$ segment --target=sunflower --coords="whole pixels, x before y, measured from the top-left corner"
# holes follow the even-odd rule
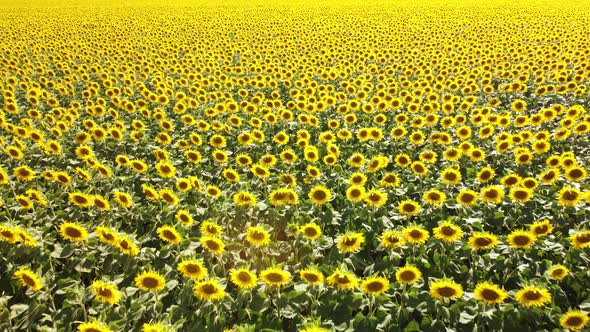
[[[507,297],[507,292],[497,285],[487,282],[482,282],[477,284],[474,290],[474,295],[475,299],[483,302],[487,304],[502,304]]]
[[[577,310],[573,310],[570,308],[567,312],[560,317],[560,325],[564,328],[572,330],[582,330],[588,323],[590,319],[587,314],[581,311]]]
[[[411,285],[417,282],[421,278],[422,274],[418,268],[413,265],[407,264],[403,267],[399,268],[396,272],[395,276],[398,283],[407,284]]]
[[[532,285],[530,286],[524,287],[515,293],[515,298],[521,305],[529,307],[532,306],[536,306],[541,307],[551,302],[552,298],[550,293],[547,289]]]
[[[212,222],[207,220],[202,223],[200,229],[201,233],[203,236],[216,237],[221,237],[223,233],[223,232],[220,226],[215,223]]]
[[[330,330],[326,329],[316,325],[311,325],[298,330],[298,332],[330,332]]]
[[[117,240],[117,247],[121,252],[130,256],[135,256],[139,253],[139,249],[135,243],[127,236],[119,236]]]
[[[184,209],[178,210],[175,216],[176,220],[185,225],[188,226],[192,225],[194,221],[189,211]]]
[[[150,291],[159,291],[164,289],[166,282],[165,278],[158,273],[150,270],[151,271],[145,271],[137,275],[135,279],[136,288],[137,287],[143,290]]]
[[[446,299],[444,300],[453,299],[457,299],[463,297],[463,290],[461,285],[453,282],[453,281],[446,279],[442,279],[440,280],[434,281],[430,283],[430,293],[433,298],[438,299]]]
[[[587,172],[583,167],[576,165],[570,167],[565,170],[565,175],[567,179],[568,180],[574,182],[582,182],[587,176]]]
[[[389,230],[385,230],[380,237],[381,243],[385,248],[391,249],[396,248],[402,246],[405,242],[404,236],[400,233],[395,231]]]
[[[451,168],[446,168],[441,172],[441,176],[440,177],[442,182],[449,185],[453,185],[458,183],[460,182],[462,178],[461,174],[458,170]]]
[[[144,323],[142,326],[141,332],[169,332],[170,330],[165,327],[166,326],[159,323]]]
[[[309,199],[312,200],[313,203],[317,205],[322,205],[324,204],[331,199],[332,195],[329,189],[324,186],[320,185],[318,185],[313,187],[310,191],[308,195]]]
[[[439,226],[433,229],[433,233],[435,238],[442,240],[446,242],[451,243],[455,242],[463,236],[463,232],[460,227],[457,226],[449,221],[445,221]]]
[[[560,169],[550,169],[548,170],[543,172],[539,175],[539,179],[543,184],[547,185],[551,185],[553,184],[560,178],[561,174],[559,170]]]
[[[326,281],[330,286],[338,288],[340,290],[350,290],[355,289],[358,285],[358,278],[353,273],[343,271],[337,268],[331,275],[327,277]]]
[[[505,194],[503,188],[499,186],[493,185],[481,189],[480,196],[480,198],[483,202],[493,204],[497,204],[495,205],[502,203]]]
[[[189,259],[190,260],[183,260],[178,264],[177,269],[184,277],[197,281],[204,279],[208,274],[208,270],[201,261]]]
[[[100,241],[106,244],[115,245],[116,245],[118,237],[118,233],[115,231],[106,227],[102,226],[98,226],[96,229],[96,233]]]
[[[568,268],[563,265],[560,264],[553,266],[549,269],[548,274],[551,279],[559,280],[560,281],[564,279],[569,273],[570,272]]]
[[[290,280],[291,276],[289,272],[279,269],[275,268],[270,268],[263,270],[260,274],[260,278],[267,286],[274,287],[279,287],[285,284]]]
[[[105,324],[105,323],[97,321],[93,321],[89,322],[85,322],[79,325],[78,324],[77,331],[80,332],[112,332],[112,330],[108,328]]]
[[[365,199],[366,193],[365,188],[360,185],[351,185],[346,191],[346,195],[347,199],[351,202],[359,202]]]
[[[421,226],[411,226],[403,229],[402,232],[405,242],[413,244],[424,244],[428,240],[430,236],[428,231]]]
[[[348,179],[348,183],[352,186],[362,186],[366,183],[367,179],[366,175],[360,172],[353,172]]]
[[[254,227],[249,227],[246,231],[245,237],[248,243],[253,246],[264,246],[269,244],[270,242],[270,236],[269,232],[260,227],[256,226]]]
[[[97,301],[104,303],[112,304],[116,304],[120,299],[121,295],[119,291],[115,285],[102,281],[93,281],[90,287]]]
[[[90,207],[93,203],[93,196],[89,195],[79,192],[69,193],[69,201],[73,204],[81,208],[85,208]]]
[[[223,241],[215,237],[207,236],[203,236],[200,240],[201,245],[210,252],[216,255],[220,255],[224,253],[224,246],[225,248]]]
[[[120,206],[125,208],[129,208],[133,205],[133,201],[131,196],[129,194],[122,192],[117,191],[113,193],[113,195],[115,200]]]
[[[242,191],[235,194],[234,193],[233,199],[236,205],[241,206],[254,206],[256,203],[256,199],[254,195],[248,192]]]
[[[477,192],[469,189],[461,189],[456,197],[456,199],[457,203],[463,206],[471,206],[477,203],[477,199],[479,195]]]
[[[231,183],[236,183],[240,181],[240,177],[238,173],[235,170],[231,169],[226,169],[223,171],[223,175],[226,180],[227,181]]]
[[[28,196],[24,195],[16,195],[15,199],[18,203],[23,209],[32,209],[34,205],[33,206],[33,202]]]
[[[76,242],[83,241],[88,237],[88,233],[87,229],[78,223],[65,222],[60,225],[59,231],[62,238],[72,241]]]
[[[474,232],[469,239],[469,246],[474,250],[481,250],[490,249],[496,246],[499,242],[497,236],[488,232]]]
[[[110,205],[108,201],[103,197],[99,195],[94,195],[93,198],[94,204],[97,208],[101,210],[106,211],[110,210]]]
[[[226,292],[224,290],[218,282],[212,279],[204,281],[198,282],[193,288],[193,292],[196,297],[200,300],[209,301],[217,301],[222,299],[226,296]]]
[[[337,246],[340,253],[352,253],[357,252],[365,241],[365,236],[361,233],[350,233],[352,234],[341,235],[337,240]]]
[[[320,285],[324,283],[324,276],[321,272],[314,268],[308,268],[306,269],[302,269],[299,274],[301,278],[306,284],[311,285]]]
[[[382,294],[388,291],[390,283],[386,278],[380,277],[369,277],[361,283],[361,291],[366,294],[377,296]]]
[[[529,248],[536,241],[536,237],[532,232],[521,230],[516,230],[509,234],[507,238],[509,244],[514,248],[520,249],[521,248]]]
[[[387,201],[387,196],[381,191],[376,189],[372,189],[368,191],[364,197],[364,202],[368,205],[375,208],[378,208],[384,205]],[[348,190],[347,192],[347,197],[348,195]]]
[[[583,198],[581,191],[576,188],[572,187],[564,187],[558,192],[557,198],[559,205],[566,207],[574,207],[578,205]]]
[[[442,192],[438,190],[434,189],[432,189],[425,192],[422,197],[424,201],[433,206],[439,206],[443,204],[446,200],[446,195]]]
[[[178,232],[173,226],[165,225],[160,227],[156,230],[159,238],[168,243],[172,244],[176,244],[181,242],[182,241],[182,237]]]
[[[480,183],[487,183],[492,180],[495,176],[495,171],[490,167],[484,167],[478,172],[477,177],[477,178]]]
[[[570,237],[571,245],[576,249],[581,249],[585,248],[590,247],[590,231],[586,230],[584,230],[572,234]]]
[[[27,268],[21,267],[14,273],[14,277],[18,278],[23,286],[23,287],[27,287],[32,289],[36,291],[40,290],[43,286],[40,276],[38,274]]]
[[[512,200],[512,201],[517,202],[524,203],[530,201],[533,195],[533,193],[530,189],[522,187],[518,187],[520,188],[511,188],[509,195]]]
[[[549,220],[545,219],[544,220],[538,221],[529,226],[529,230],[537,237],[542,237],[552,233],[553,229],[553,227],[550,222]]]
[[[421,208],[419,204],[416,202],[412,200],[404,200],[398,205],[398,209],[399,213],[408,216],[412,216],[420,213]]]
[[[521,183],[522,179],[523,178],[515,174],[509,174],[505,176],[500,180],[500,181],[503,186],[508,188],[517,186]]]
[[[254,288],[257,284],[257,278],[255,274],[249,270],[245,268],[241,268],[239,269],[231,269],[229,273],[231,281],[237,286],[241,289],[247,289]]]
[[[320,227],[315,223],[314,222],[310,222],[300,227],[300,231],[303,235],[306,238],[310,240],[315,240],[319,238],[322,234]]]

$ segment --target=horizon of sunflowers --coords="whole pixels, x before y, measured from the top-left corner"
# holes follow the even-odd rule
[[[36,0],[17,2],[0,0],[0,331],[77,331],[81,332],[150,331],[440,331],[445,329],[472,331],[581,330],[587,327],[590,309],[590,188],[587,167],[589,156],[590,3],[540,0],[510,1],[308,1],[104,1]]]

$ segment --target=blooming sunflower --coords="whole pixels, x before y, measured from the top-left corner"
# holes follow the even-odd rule
[[[544,220],[538,221],[529,226],[529,230],[537,237],[541,237],[546,236],[551,233],[552,233],[553,229],[553,227],[549,220],[545,219]]]
[[[127,236],[119,236],[116,238],[117,244],[116,242],[117,247],[121,252],[130,256],[135,256],[139,253],[139,249],[135,243]]]
[[[559,205],[566,207],[574,207],[578,205],[582,201],[583,197],[581,191],[576,188],[572,187],[564,187],[558,192],[557,198]]]
[[[200,261],[192,259],[186,259],[181,261],[175,269],[180,272],[183,277],[192,279],[193,280],[201,280],[206,278],[208,273],[207,269],[204,264]]]
[[[583,312],[578,310],[574,310],[570,308],[567,312],[560,317],[560,325],[564,328],[572,330],[582,330],[588,323],[590,319],[587,314]]]
[[[256,204],[256,199],[254,195],[248,192],[243,191],[235,194],[234,193],[233,199],[235,204],[239,206],[252,206]]]
[[[392,230],[387,230],[382,233],[380,240],[381,240],[381,244],[386,248],[391,249],[396,248],[402,246],[405,242],[405,240],[403,234]]]
[[[446,200],[446,195],[442,192],[438,190],[434,189],[433,189],[426,191],[422,196],[424,201],[433,206],[439,206],[443,204]]]
[[[137,275],[135,279],[135,283],[137,287],[143,290],[150,291],[159,291],[165,288],[166,281],[164,277],[158,273],[150,270],[151,271],[145,271]]]
[[[509,195],[512,200],[512,201],[517,202],[524,203],[530,201],[533,195],[533,193],[530,189],[523,187],[520,187],[516,188],[511,188]]]
[[[90,287],[97,301],[104,303],[112,304],[116,304],[120,300],[121,296],[120,292],[115,285],[102,281],[93,281]]]
[[[455,242],[463,236],[463,232],[460,227],[456,226],[456,225],[449,221],[445,221],[437,227],[433,229],[433,233],[435,238],[451,243]]]
[[[551,279],[559,280],[560,281],[564,279],[568,275],[570,271],[569,270],[566,266],[559,264],[554,266],[553,266],[549,269],[548,274]]]
[[[308,195],[309,199],[315,204],[318,205],[322,205],[329,201],[331,199],[332,195],[329,189],[324,186],[320,185],[318,185],[313,187],[310,191]]]
[[[376,189],[372,189],[368,191],[364,197],[364,202],[368,205],[375,208],[378,208],[384,205],[387,201],[387,196],[381,191]],[[347,191],[347,195],[348,197],[348,193]]]
[[[76,242],[83,241],[88,237],[88,233],[87,229],[78,223],[65,222],[60,225],[60,229],[59,231],[62,238],[72,241]]]
[[[193,288],[194,295],[200,300],[209,301],[214,302],[212,301],[217,301],[223,299],[226,295],[225,291],[217,281],[211,279],[204,281],[198,282]]]
[[[36,291],[40,290],[43,286],[42,281],[39,275],[31,270],[27,268],[21,267],[14,273],[14,277],[18,278],[24,287],[30,288]]]
[[[497,285],[487,282],[482,282],[477,284],[474,291],[474,298],[487,304],[499,304],[503,303],[507,296],[507,292]]]
[[[365,241],[365,236],[361,233],[353,233],[351,234],[346,234],[339,237],[337,241],[337,246],[340,253],[352,253],[357,252]]]
[[[301,278],[306,284],[311,285],[319,285],[323,284],[324,280],[324,276],[321,272],[314,268],[309,268],[305,269],[301,269],[299,274]]]
[[[413,244],[424,244],[428,240],[430,236],[428,231],[421,226],[411,226],[403,229],[402,232],[405,242]]]
[[[330,286],[338,288],[340,290],[350,290],[355,289],[358,285],[358,278],[354,274],[347,272],[341,270],[337,268],[331,275],[327,277],[326,281]]]
[[[118,191],[113,193],[115,200],[120,206],[125,208],[129,208],[133,205],[133,201],[131,196],[129,194],[122,192],[118,192]]]
[[[80,332],[112,332],[112,330],[107,327],[105,323],[97,321],[92,321],[90,322],[85,322],[79,325],[78,324],[77,331]]]
[[[456,184],[460,182],[462,178],[461,173],[457,170],[453,168],[445,168],[441,173],[441,181],[446,184],[451,185],[452,185]]]
[[[303,235],[306,238],[310,240],[315,240],[319,238],[322,234],[320,227],[315,223],[314,222],[310,222],[300,227],[300,231]]]
[[[290,280],[291,276],[289,272],[279,269],[275,268],[270,268],[263,270],[260,274],[260,279],[266,284],[271,287],[279,287],[285,284]]]
[[[412,216],[417,214],[420,213],[421,208],[419,204],[416,202],[412,200],[404,200],[398,205],[398,209],[399,213],[408,216]]]
[[[257,278],[255,274],[249,270],[245,268],[238,269],[231,269],[229,274],[230,276],[230,280],[237,286],[241,289],[249,289],[255,287],[257,283]]]
[[[223,232],[220,226],[212,221],[206,220],[201,225],[200,229],[202,236],[218,237],[222,236]]]
[[[540,307],[545,305],[551,302],[552,298],[550,293],[547,289],[532,285],[533,286],[528,286],[521,289],[515,294],[515,298],[521,305],[526,306],[536,306]]]
[[[224,253],[224,244],[222,240],[218,238],[210,236],[204,236],[200,238],[200,242],[202,246],[210,252],[216,255],[220,255]]]
[[[253,226],[255,227],[249,227],[246,231],[245,237],[248,243],[253,246],[264,246],[269,244],[270,242],[270,236],[269,232],[262,228],[257,226]]]
[[[178,210],[175,216],[176,220],[185,225],[188,226],[192,225],[194,221],[189,211],[184,209]]]
[[[93,203],[93,196],[89,195],[79,192],[69,193],[69,201],[73,204],[81,208],[85,208],[90,207]]]
[[[509,244],[514,248],[520,249],[523,248],[528,248],[533,245],[536,240],[535,236],[532,232],[528,231],[520,230],[516,230],[508,235],[507,239]]]
[[[346,191],[346,195],[347,199],[351,202],[359,202],[365,199],[366,193],[365,188],[359,185],[354,185],[349,187]]]
[[[437,280],[430,283],[430,293],[433,298],[438,299],[457,299],[463,297],[463,290],[461,285],[453,282],[453,281],[446,279],[440,279],[442,280]]]
[[[182,241],[182,237],[178,232],[173,226],[165,225],[164,226],[158,227],[157,230],[158,237],[164,241],[171,244],[176,244],[181,242]]]
[[[499,242],[497,236],[488,232],[474,232],[469,239],[469,246],[474,250],[481,250],[490,249],[496,246]]]
[[[494,185],[493,185],[481,189],[480,194],[480,198],[483,202],[493,204],[497,204],[495,205],[502,203],[502,202],[504,198],[504,191],[502,187]]]
[[[396,272],[395,276],[398,283],[406,284],[410,284],[410,285],[415,283],[420,279],[422,275],[419,269],[416,267],[412,265],[408,264],[406,264],[406,266],[399,268]]]
[[[472,190],[468,189],[461,189],[456,198],[457,203],[463,206],[471,206],[475,204],[476,204],[478,196],[479,196],[478,193]]]
[[[570,237],[571,245],[576,249],[581,249],[585,248],[590,247],[590,231],[586,230],[585,230],[574,233]]]
[[[361,291],[366,294],[377,296],[382,294],[386,292],[389,288],[389,282],[386,278],[380,277],[369,277],[361,283]]]
[[[178,204],[179,200],[177,196],[172,190],[168,189],[163,189],[159,191],[159,198],[164,201],[168,204],[173,206]]]

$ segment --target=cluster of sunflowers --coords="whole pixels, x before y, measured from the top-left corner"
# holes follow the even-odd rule
[[[476,5],[468,1],[288,1],[205,1],[197,5],[181,0],[165,2],[94,3],[72,6],[67,0],[57,0],[29,8],[0,3],[0,286],[0,330],[105,332],[128,331],[438,331],[446,329],[478,331],[583,330],[590,319],[590,182],[587,169],[590,153],[590,34],[590,11],[585,5],[531,0],[514,3],[502,0]]]

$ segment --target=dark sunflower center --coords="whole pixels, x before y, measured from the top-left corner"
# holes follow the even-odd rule
[[[304,234],[309,237],[313,237],[313,236],[317,235],[317,230],[312,227],[308,227],[304,229]]]
[[[536,291],[532,291],[528,290],[524,295],[525,298],[530,301],[534,301],[539,300],[542,296],[542,294],[540,292]]]
[[[486,300],[491,301],[497,300],[500,296],[500,294],[494,290],[492,289],[483,289],[481,293],[482,297]]]
[[[266,279],[270,281],[270,282],[277,283],[282,281],[283,279],[281,274],[272,272],[274,273],[269,273],[266,277]]]
[[[481,237],[475,239],[475,244],[480,247],[484,247],[490,245],[492,242],[492,240],[487,238]]]
[[[251,277],[249,273],[242,271],[238,273],[237,278],[242,282],[249,282],[251,281]]]
[[[146,288],[151,289],[155,288],[159,285],[159,281],[155,278],[151,277],[145,277],[142,282],[143,286]]]
[[[580,317],[576,316],[572,316],[572,317],[567,318],[566,323],[567,325],[572,326],[579,326],[583,323],[583,319]]]
[[[219,249],[219,244],[217,242],[210,240],[206,242],[206,244],[209,249],[214,251]]]
[[[313,193],[313,197],[318,200],[322,200],[326,198],[326,193],[324,191],[318,190]]]
[[[514,241],[517,245],[522,246],[529,244],[531,241],[531,240],[528,236],[522,235],[514,237]]]
[[[416,209],[414,205],[412,204],[404,204],[403,207],[403,211],[410,213],[415,211]],[[415,230],[411,232],[411,234],[415,234],[415,232],[419,232]]]
[[[163,236],[169,240],[175,240],[176,238],[175,234],[169,230],[164,230],[162,234],[163,234]]]
[[[191,274],[195,274],[200,272],[201,271],[200,267],[196,264],[187,264],[185,267],[186,272],[190,273]]]
[[[104,287],[100,287],[102,288],[99,288],[97,293],[101,296],[106,297],[111,297],[112,295],[112,291],[109,289]]]
[[[82,233],[77,229],[72,227],[69,227],[65,229],[65,233],[70,237],[75,238],[81,237]]]
[[[441,231],[444,235],[449,236],[455,235],[456,234],[456,230],[449,226],[443,226],[441,229]]]
[[[439,288],[439,290],[438,291],[441,296],[446,297],[450,297],[455,295],[456,294],[456,290],[454,288],[446,286]]]
[[[304,277],[308,282],[313,283],[319,281],[319,277],[316,274],[312,273],[306,273],[305,272]]]
[[[405,270],[407,271],[403,271],[400,275],[400,279],[401,279],[404,281],[410,281],[414,280],[416,276],[414,272],[409,270]]]
[[[265,238],[265,234],[261,232],[257,231],[253,231],[250,236],[251,236],[252,239],[257,240],[263,240]]]
[[[372,292],[377,292],[381,291],[384,287],[383,283],[379,281],[372,281],[374,282],[370,282],[367,286],[367,289]]]
[[[201,287],[201,291],[209,295],[211,295],[216,294],[218,290],[217,289],[214,285],[208,284],[206,284]]]
[[[32,287],[35,285],[35,280],[29,276],[25,274],[24,273],[21,277],[24,283]]]

